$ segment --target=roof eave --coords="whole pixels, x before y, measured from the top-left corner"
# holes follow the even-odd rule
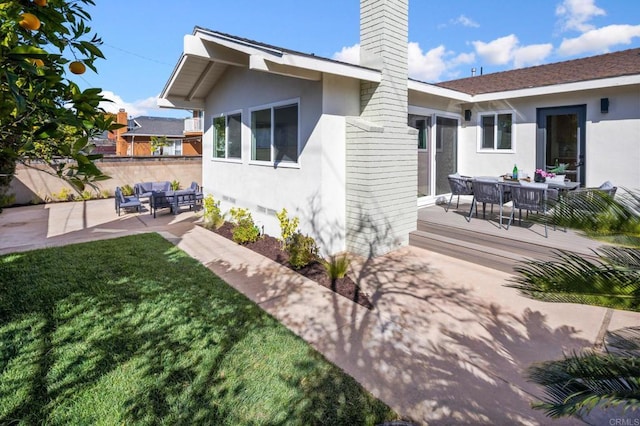
[[[408,89],[414,91],[431,95],[439,96],[462,102],[473,102],[473,96],[466,93],[419,81],[410,79],[408,82]]]
[[[513,90],[480,94],[471,97],[473,102],[483,102],[528,97],[549,95],[563,93],[606,88],[611,87],[640,84],[640,73],[635,75],[623,76],[575,82]]]
[[[159,97],[158,106],[164,108],[191,109],[204,109],[204,100],[187,96],[177,96],[172,92],[177,82],[188,73],[189,57],[200,58],[215,62],[244,67],[254,70],[309,80],[320,80],[325,73],[361,80],[375,82],[381,82],[381,71],[360,66],[278,49],[251,43],[247,40],[239,39],[205,30],[196,27],[192,35],[184,35],[184,50],[170,77],[162,91]],[[199,83],[197,81],[192,84],[192,92]]]

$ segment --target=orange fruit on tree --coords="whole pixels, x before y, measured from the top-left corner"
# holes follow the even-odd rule
[[[86,70],[86,66],[80,61],[74,61],[69,64],[69,70],[74,74],[79,74],[77,75],[83,74]]]
[[[31,58],[30,60],[32,64],[36,66],[36,67],[40,67],[44,66],[44,63],[42,59],[35,59]]]
[[[19,25],[28,30],[37,30],[40,28],[41,24],[40,20],[34,15],[30,13],[23,13],[21,16],[21,20],[19,23]]]
[[[47,4],[47,0],[34,0],[34,3],[39,6],[41,7],[45,7]]]

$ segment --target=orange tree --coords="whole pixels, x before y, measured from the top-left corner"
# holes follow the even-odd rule
[[[67,68],[76,75],[87,67],[95,71],[94,61],[103,56],[98,46],[102,43],[87,25],[91,18],[84,7],[94,4],[93,0],[16,0],[0,2],[0,201],[6,192],[18,162],[30,166],[46,164],[45,171],[63,179],[81,192],[86,185],[95,186],[95,182],[109,178],[93,163],[102,156],[91,153],[93,146],[89,141],[95,136],[118,127],[112,116],[106,114],[99,106],[99,102],[105,100],[100,94],[102,89],[92,88],[82,90],[72,81],[66,78]]]

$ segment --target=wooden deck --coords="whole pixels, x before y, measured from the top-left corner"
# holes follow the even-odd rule
[[[585,257],[594,258],[593,248],[601,247],[603,243],[587,238],[576,232],[548,226],[548,239],[544,235],[544,225],[523,220],[521,226],[516,219],[509,229],[505,230],[511,207],[505,206],[503,228],[499,228],[497,206],[492,217],[487,206],[487,218],[483,220],[481,206],[478,217],[473,216],[470,222],[465,221],[470,208],[470,201],[464,202],[461,198],[461,204],[457,210],[454,202],[450,211],[444,212],[445,204],[419,208],[417,230],[410,234],[411,245],[507,272],[513,272],[514,265],[519,261],[527,259],[554,259],[554,250],[567,250],[580,254]]]

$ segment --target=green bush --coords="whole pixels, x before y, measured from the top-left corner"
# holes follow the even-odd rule
[[[180,182],[177,180],[173,180],[170,184],[170,186],[171,190],[176,191],[180,189]]]
[[[223,225],[225,221],[225,215],[221,212],[219,200],[215,200],[213,196],[209,194],[205,197],[203,202],[204,206],[204,212],[203,216],[204,222],[204,226],[207,228],[219,229]]]
[[[90,200],[94,198],[94,194],[90,191],[89,190],[85,190],[80,194],[76,195],[74,199],[77,201],[85,201]]]
[[[344,278],[347,272],[350,265],[350,259],[345,255],[340,256],[331,256],[329,260],[323,260],[322,263],[326,270],[329,277],[332,281],[340,278]]]
[[[134,189],[130,185],[126,184],[121,187],[122,194],[125,196],[130,196],[134,194]]]
[[[57,201],[69,201],[73,199],[73,195],[70,189],[65,187],[62,187],[60,191],[56,193],[52,193],[52,198]]]
[[[289,218],[287,210],[284,208],[279,212],[275,214],[278,219],[280,224],[281,232],[281,239],[284,249],[290,243],[292,235],[297,232],[297,230],[299,223],[299,218],[297,217]]]
[[[295,232],[291,237],[289,244],[287,244],[286,249],[289,255],[289,264],[295,269],[299,269],[317,260],[317,253],[318,249],[315,241],[312,237],[304,235],[299,232]]]
[[[235,226],[232,232],[232,239],[239,244],[245,244],[257,241],[260,235],[260,231],[254,222],[250,212],[246,209],[238,208],[232,208],[230,211],[230,215]]]

